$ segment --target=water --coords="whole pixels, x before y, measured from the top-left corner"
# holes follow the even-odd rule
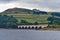
[[[44,31],[38,30],[40,31],[32,30],[21,30],[15,29],[17,30],[13,29],[15,30],[11,29],[7,30],[9,29],[0,29],[0,40],[60,40],[60,31]]]

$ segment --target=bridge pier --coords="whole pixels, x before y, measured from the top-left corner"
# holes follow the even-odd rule
[[[29,29],[31,29],[30,25],[28,28]]]

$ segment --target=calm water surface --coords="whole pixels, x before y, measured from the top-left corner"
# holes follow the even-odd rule
[[[60,31],[42,31],[30,30],[21,30],[15,29],[17,30],[13,29],[15,30],[9,29],[10,30],[6,29],[0,29],[0,40],[60,40]]]

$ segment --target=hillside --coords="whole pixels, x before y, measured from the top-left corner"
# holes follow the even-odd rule
[[[47,14],[47,12],[41,11],[37,9],[29,10],[31,9],[19,8],[10,8],[12,9],[8,9],[1,13],[6,14]]]
[[[24,8],[12,8],[12,9],[8,9],[0,13],[0,14],[4,14],[2,16],[4,15],[4,16],[6,16],[6,15],[12,18],[13,17],[14,18],[17,20],[17,23],[18,25],[40,25],[40,24],[47,24],[51,21],[50,19],[52,19],[53,21],[52,15],[56,17],[56,16],[60,16],[60,13],[58,14],[58,12],[56,13],[56,12],[45,12],[45,11],[41,11],[37,9],[30,10],[30,9],[24,9]],[[5,17],[2,17],[6,19]],[[56,15],[57,13],[58,15]],[[57,18],[54,18],[57,19]],[[13,20],[13,21],[15,21]],[[49,18],[49,19],[48,18]],[[10,19],[9,19],[10,20]],[[48,19],[48,20],[47,19]],[[60,19],[59,19],[60,20]]]
[[[11,8],[13,9],[8,9],[1,13],[1,14],[5,14],[6,15],[15,17],[18,21],[19,24],[21,21],[22,20],[26,20],[26,21],[31,23],[38,22],[40,25],[40,23],[44,23],[44,24],[49,22],[47,20],[50,15],[51,17],[51,14],[47,12],[38,10],[39,9],[33,9],[33,10],[21,8]]]

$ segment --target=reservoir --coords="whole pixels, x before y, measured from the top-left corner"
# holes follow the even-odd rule
[[[15,29],[0,29],[0,40],[60,40],[60,31],[49,31],[37,30],[27,30]]]

